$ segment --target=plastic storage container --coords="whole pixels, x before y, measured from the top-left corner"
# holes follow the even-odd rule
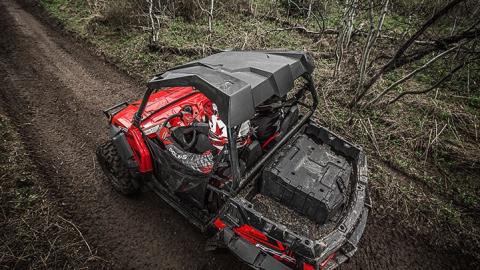
[[[346,201],[347,197],[349,180],[352,170],[350,163],[343,157],[334,153],[327,145],[316,143],[306,135],[299,135],[293,139],[293,142],[283,147],[273,158],[271,162],[266,165],[262,175],[262,181],[260,185],[260,192],[264,195],[269,196],[290,208],[306,216],[319,224],[323,224],[330,219],[339,211]]]

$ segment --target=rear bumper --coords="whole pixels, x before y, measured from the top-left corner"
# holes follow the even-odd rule
[[[282,263],[252,244],[236,234],[233,230],[229,229],[224,229],[222,232],[221,239],[229,250],[237,257],[242,261],[250,266],[255,269],[264,270],[291,270],[291,268]]]
[[[323,270],[329,270],[333,269],[337,267],[341,264],[345,262],[352,257],[357,250],[357,247],[365,228],[367,220],[368,213],[368,209],[365,208],[362,213],[361,219],[348,239],[346,243],[345,243],[336,251],[335,256],[332,260],[328,261],[324,266],[319,269]]]
[[[300,270],[307,269],[297,264],[299,266],[293,268],[286,265],[279,261],[259,247],[251,243],[239,236],[230,228],[224,228],[218,236],[220,241],[239,259],[250,266],[254,269],[263,270],[289,270],[296,269]],[[328,247],[329,250],[334,250],[329,254],[324,254],[332,259],[316,264],[313,269],[324,270],[329,270],[335,268],[352,257],[357,250],[357,246],[364,231],[366,224],[368,213],[368,209],[364,208],[357,224],[354,228],[346,242],[335,247]],[[329,256],[335,253],[334,257]]]

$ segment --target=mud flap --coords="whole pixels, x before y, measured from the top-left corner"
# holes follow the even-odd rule
[[[241,260],[249,265],[255,269],[262,270],[291,270],[291,268],[280,262],[257,247],[253,245],[244,239],[235,234],[231,229],[224,229],[220,234],[220,236],[223,241],[228,249],[236,256]]]
[[[111,127],[110,134],[112,140],[119,154],[122,161],[129,170],[134,170],[138,171],[138,165],[137,165],[133,156],[133,151],[130,146],[128,142],[124,132],[118,127],[112,125]]]
[[[139,181],[139,170],[138,165],[134,158],[132,149],[128,142],[124,132],[122,132],[121,128],[111,125],[110,133],[111,139],[119,154],[122,161],[128,170],[131,175],[131,180],[135,188],[139,188],[141,185]]]

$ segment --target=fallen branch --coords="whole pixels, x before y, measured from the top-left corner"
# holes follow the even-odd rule
[[[59,215],[57,215],[59,218],[73,226],[79,234],[83,240],[87,247],[89,251],[91,256],[93,255],[92,251],[90,246],[84,237],[82,233],[74,223],[68,220],[67,220],[61,216]]]
[[[369,138],[373,145],[379,157],[380,155],[381,157],[380,149],[379,149],[377,141],[375,136],[374,131],[369,118],[368,117],[368,121],[370,125],[371,131],[369,131],[366,125],[367,124],[364,124],[362,119],[359,120],[360,124],[364,127],[365,131],[365,132]]]
[[[436,143],[440,136],[448,125],[449,124],[445,124],[441,130],[439,131],[441,132],[437,132],[437,128],[436,130],[436,135],[432,141],[431,143],[433,144]]]
[[[380,151],[373,127],[371,123],[370,118],[367,118],[371,131],[371,133],[374,145],[379,156],[382,156]]]

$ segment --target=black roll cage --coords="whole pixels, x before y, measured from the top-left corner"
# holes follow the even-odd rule
[[[263,155],[260,159],[253,167],[248,169],[243,176],[241,176],[236,138],[237,135],[235,131],[236,126],[231,126],[227,125],[228,147],[228,152],[230,163],[232,167],[233,184],[230,193],[231,197],[235,195],[244,187],[249,183],[257,176],[259,171],[268,159],[286,142],[307,122],[318,106],[318,96],[313,79],[310,73],[306,73],[300,76],[306,80],[306,85],[303,87],[310,92],[312,97],[312,104],[307,113],[281,138],[279,142],[272,147],[268,152]],[[151,88],[149,87],[146,91],[138,110],[135,114],[132,123],[133,125],[141,130],[142,116],[150,96],[156,89]],[[202,89],[197,89],[201,92]]]

